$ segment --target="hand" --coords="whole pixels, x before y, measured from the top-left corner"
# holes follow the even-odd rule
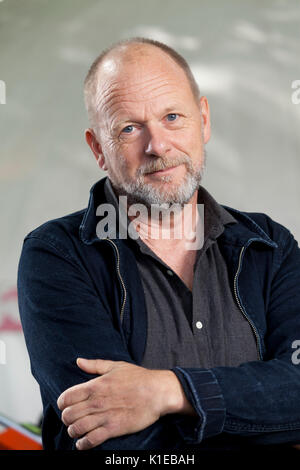
[[[68,428],[68,433],[71,438],[80,438],[76,444],[77,449],[84,450],[97,446],[110,438],[137,432],[144,429],[152,424],[165,414],[170,413],[178,413],[195,414],[194,410],[187,400],[180,383],[173,371],[148,369],[122,361],[77,359],[77,365],[86,372],[101,375],[84,383],[71,387],[61,394],[57,402],[59,408],[62,412],[62,421]]]

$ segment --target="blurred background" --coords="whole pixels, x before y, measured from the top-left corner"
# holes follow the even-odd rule
[[[300,87],[300,0],[162,0],[0,0],[0,203],[1,225],[0,262],[0,413],[18,422],[39,423],[42,409],[38,387],[31,375],[29,362],[18,315],[16,285],[17,267],[24,236],[43,222],[86,207],[91,185],[103,176],[84,140],[84,131],[88,124],[82,95],[83,80],[91,63],[103,48],[120,39],[135,36],[144,36],[162,41],[178,50],[189,62],[203,94],[207,96],[211,107],[212,137],[207,147],[207,167],[203,184],[218,202],[243,210],[264,212],[290,229],[299,241],[300,237],[299,203],[300,199],[300,102],[300,94],[291,85]]]

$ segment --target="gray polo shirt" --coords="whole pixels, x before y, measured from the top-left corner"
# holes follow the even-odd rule
[[[213,198],[201,185],[198,191],[198,204],[204,204],[204,244],[197,252],[194,268],[194,275],[192,292],[185,284],[178,275],[139,238],[135,240],[128,238],[127,242],[134,251],[144,291],[147,314],[147,341],[142,366],[155,369],[169,369],[176,366],[209,368],[219,366],[236,366],[244,362],[258,360],[255,338],[251,327],[240,310],[234,297],[233,288],[229,281],[227,268],[218,244],[218,239],[227,224],[237,223],[236,219],[218,203]],[[108,202],[114,205],[118,215],[118,201],[108,177],[105,186],[105,193]]]

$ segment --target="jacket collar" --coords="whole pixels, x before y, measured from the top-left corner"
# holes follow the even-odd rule
[[[276,242],[270,238],[268,234],[256,223],[254,219],[249,216],[248,213],[235,209],[225,205],[221,206],[234,216],[239,223],[235,225],[228,226],[223,234],[225,242],[240,246],[244,246],[249,244],[253,241],[261,242],[269,246],[275,248],[279,248]]]
[[[223,242],[239,246],[243,246],[253,241],[261,242],[275,248],[278,246],[254,220],[246,213],[225,205],[221,205],[217,203],[205,188],[201,187],[202,193],[205,197],[203,198],[212,202],[212,207],[217,211],[217,215],[224,224],[226,224],[225,229],[221,235]],[[106,203],[105,189],[106,181],[109,177],[104,177],[94,184],[91,189],[88,206],[84,213],[83,219],[79,228],[79,235],[82,242],[89,245],[102,240],[96,235],[96,226],[100,219],[96,214],[97,207],[101,204]],[[123,240],[115,237],[114,240],[117,244],[123,242]]]

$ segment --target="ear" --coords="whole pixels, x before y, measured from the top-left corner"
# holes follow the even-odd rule
[[[206,97],[202,96],[199,101],[200,109],[201,110],[202,124],[204,140],[205,145],[209,140],[211,135],[210,113],[209,105]]]
[[[107,166],[105,160],[105,158],[102,152],[102,148],[97,138],[93,129],[89,128],[85,130],[85,138],[87,143],[91,149],[94,155],[97,162],[97,164],[102,170],[107,171]]]

